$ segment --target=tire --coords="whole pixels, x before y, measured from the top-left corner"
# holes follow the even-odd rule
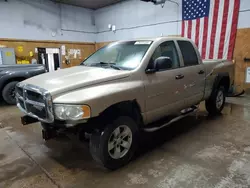
[[[138,140],[138,127],[133,119],[127,116],[118,116],[112,123],[107,125],[103,130],[92,134],[90,138],[90,152],[94,160],[106,168],[111,170],[115,170],[129,163],[135,152],[137,148]],[[119,139],[119,136],[127,134],[124,133],[128,133],[126,137],[124,135],[124,139]],[[127,149],[122,145],[126,145]],[[117,133],[119,129],[120,134]],[[119,153],[119,149],[120,147],[120,156]],[[110,142],[110,147],[108,146]],[[116,142],[113,141],[116,140]]]
[[[16,104],[15,91],[15,87],[18,82],[19,81],[13,81],[11,82],[4,86],[6,87],[3,88],[2,95],[2,96],[5,102],[11,105],[12,105]]]
[[[206,109],[209,113],[211,115],[216,115],[220,114],[224,107],[225,103],[226,95],[225,88],[222,86],[221,86],[213,92],[208,100],[206,100],[205,105],[206,105]],[[220,99],[218,98],[219,96],[220,98]]]

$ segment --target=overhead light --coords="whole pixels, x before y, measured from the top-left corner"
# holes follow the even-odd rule
[[[164,4],[166,4],[164,3],[168,0],[140,0],[146,2],[151,2],[155,4],[155,5]]]
[[[140,0],[146,2],[151,2],[155,4],[153,5],[162,5],[160,6],[164,7],[165,3],[167,0]]]

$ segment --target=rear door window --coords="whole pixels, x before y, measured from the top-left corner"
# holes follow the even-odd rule
[[[191,42],[187,41],[178,41],[178,44],[180,48],[183,58],[184,64],[184,66],[189,66],[198,65],[199,63],[198,59],[197,54]]]

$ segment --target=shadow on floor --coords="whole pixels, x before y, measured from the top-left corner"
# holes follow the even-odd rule
[[[158,131],[152,133],[140,132],[139,146],[135,156],[132,160],[138,160],[149,152],[151,152],[155,149],[159,148],[164,144],[181,135],[194,130],[201,126],[203,121],[207,121],[219,118],[222,116],[214,117],[210,117],[202,114],[196,118],[197,117],[193,116],[187,117],[175,123],[168,127],[162,129]],[[71,141],[66,143],[64,142],[56,143],[53,140],[46,145],[53,151],[48,155],[66,168],[71,170],[78,169],[89,171],[94,172],[92,171],[98,172],[102,168],[96,164],[93,160],[89,152],[88,147],[88,143],[80,143],[76,141]],[[62,150],[58,151],[58,145],[59,143]],[[67,144],[63,146],[63,144]]]

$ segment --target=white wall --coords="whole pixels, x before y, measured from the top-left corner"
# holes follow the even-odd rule
[[[47,0],[8,0],[8,2],[0,0],[0,38],[11,38],[20,39],[43,40],[77,41],[81,42],[85,41],[90,42],[94,42],[113,41],[127,39],[147,37],[155,37],[163,35],[180,35],[181,27],[180,21],[181,19],[181,4],[182,0],[173,0],[179,3],[179,7],[175,4],[168,1],[162,9],[160,5],[156,6],[151,3],[142,2],[138,0],[127,0],[117,4],[94,11],[78,7],[65,5],[56,4]],[[250,23],[249,19],[250,15],[250,0],[241,0],[238,28],[250,28]],[[115,33],[108,31],[108,24],[115,24],[117,30]],[[52,36],[53,31],[56,35]]]
[[[137,0],[128,0],[123,2],[107,7],[95,11],[95,20],[98,32],[96,42],[109,41],[122,40],[127,39],[147,37],[155,37],[163,35],[175,35],[180,34],[181,26],[177,21],[181,19],[181,3],[179,7],[175,4],[167,1],[163,9],[160,4],[156,6],[151,3],[148,3]],[[115,33],[108,31],[108,24],[116,25],[116,29],[117,29]],[[177,2],[181,2],[181,0],[173,0]]]
[[[98,32],[97,37],[97,42],[112,41],[144,37],[154,37],[164,35],[181,35],[181,26],[180,21],[182,18],[181,8],[182,10],[181,4],[182,0],[173,0],[179,3],[179,7],[175,4],[168,1],[162,9],[160,5],[155,6],[151,3],[142,2],[138,0],[129,0],[124,2],[97,10],[95,13],[95,20]],[[238,28],[250,28],[250,0],[241,0],[239,16]],[[108,31],[108,24],[112,24],[116,25],[117,29],[116,33]],[[175,22],[178,20],[180,22]]]
[[[238,28],[250,28],[250,19],[249,21],[250,17],[250,0],[241,0],[239,16],[238,24]]]
[[[94,17],[94,13],[92,10],[80,8],[72,6],[64,5],[57,4],[47,0],[9,0],[7,2],[0,0],[0,38],[30,39],[33,40],[49,40],[72,41],[83,41],[94,42],[96,38],[96,28],[93,24]],[[54,32],[56,36],[52,36],[52,32]],[[89,33],[85,33],[86,30]],[[61,27],[63,29],[61,32]]]

